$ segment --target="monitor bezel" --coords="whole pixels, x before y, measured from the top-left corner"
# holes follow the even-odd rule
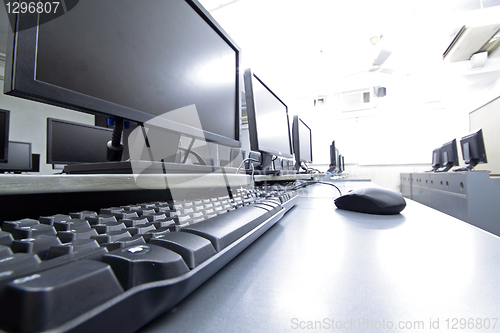
[[[86,124],[55,118],[48,117],[47,120],[47,139],[46,163],[54,165],[54,164],[63,165],[81,164],[85,162],[64,161],[60,161],[54,160],[52,155],[53,141],[52,135],[53,131],[53,126],[54,122],[76,126],[84,127],[102,131],[109,132],[109,138],[111,141],[113,131],[112,129],[103,127]],[[107,146],[103,145],[103,150],[105,150]]]
[[[3,154],[3,158],[0,157],[0,163],[7,163],[8,161],[8,152],[9,138],[10,118],[10,110],[0,109],[0,113],[4,114],[5,116],[5,125],[3,129],[3,137],[4,147],[0,147],[1,150],[2,148]]]
[[[116,117],[140,123],[144,123],[156,117],[151,114],[60,87],[35,80],[36,68],[36,56],[38,28],[38,17],[34,15],[17,15],[15,19],[16,33],[9,29],[5,69],[5,74],[4,90],[5,94],[37,101],[90,114]],[[235,67],[235,129],[234,138],[231,138],[160,117],[157,117],[155,124],[164,129],[182,134],[190,137],[197,138],[231,147],[241,147],[241,84],[240,73],[241,49],[222,28],[202,5],[196,0],[183,0],[188,3],[229,46],[234,50],[236,55]]]
[[[296,162],[312,163],[312,133],[311,129],[298,115],[294,115],[293,118],[292,132],[293,152],[294,153]],[[309,149],[310,155],[310,159],[302,157],[303,153],[300,148],[300,144],[301,140],[300,135],[300,124],[304,125],[307,129],[309,134]]]
[[[4,164],[0,164],[0,173],[11,172],[19,173],[20,172],[28,172],[32,171],[33,166],[32,165],[32,143],[30,142],[13,141],[9,141],[9,143],[19,144],[28,145],[29,147],[29,152],[28,156],[29,160],[29,167],[25,169],[16,169],[2,168],[9,165]]]
[[[250,147],[252,151],[260,152],[286,158],[294,158],[289,118],[287,105],[250,69],[246,69],[243,74],[244,79],[246,102],[246,108],[247,112],[250,142]],[[288,132],[288,140],[289,152],[283,152],[271,147],[262,146],[259,140],[259,134],[257,128],[257,124],[255,102],[253,91],[253,79],[255,78],[266,89],[285,107]]]
[[[479,130],[475,132],[463,137],[460,141],[460,145],[462,153],[462,158],[466,164],[474,164],[474,166],[481,163],[487,163],[486,151],[484,143],[483,133],[481,128]],[[468,142],[470,147],[472,142],[477,145],[477,152],[480,158],[472,158],[472,157],[468,160],[465,159],[464,143]]]

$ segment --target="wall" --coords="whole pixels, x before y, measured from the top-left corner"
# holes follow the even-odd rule
[[[500,168],[496,165],[498,146],[491,147],[492,142],[500,142],[498,137],[490,137],[491,133],[498,133],[494,129],[499,119],[500,102],[490,106],[487,111],[471,113],[469,125],[469,113],[500,95],[500,51],[496,51],[490,58],[482,71],[472,72],[467,70],[467,62],[448,64],[443,64],[443,72],[437,71],[436,75],[417,78],[409,76],[400,80],[368,81],[373,85],[382,85],[387,87],[387,95],[374,101],[369,109],[354,111],[343,111],[339,93],[326,95],[326,106],[314,107],[313,98],[306,98],[289,103],[291,114],[298,114],[313,130],[313,153],[314,165],[327,165],[329,161],[329,146],[334,139],[346,162],[359,171],[360,175],[391,188],[395,188],[401,172],[413,172],[429,170],[432,150],[455,138],[458,144],[461,138],[476,128],[484,127],[489,125],[492,129],[485,139],[490,147],[487,151],[489,163],[478,168],[500,172]],[[472,123],[474,117],[484,118],[479,126]],[[460,166],[465,164],[460,159]],[[485,112],[490,115],[481,116]]]
[[[351,164],[345,164],[345,172],[349,178],[346,179],[368,179],[379,186],[393,190],[397,192],[401,192],[400,175],[402,173],[409,173],[424,172],[432,169],[430,164],[400,165],[388,165],[366,166]],[[328,169],[328,165],[314,165],[314,167],[321,171],[325,171]]]
[[[475,167],[476,170],[489,170],[493,174],[500,175],[500,132],[498,129],[500,122],[500,98],[497,98],[484,106],[470,113],[470,132],[474,132],[482,128],[488,164],[480,164]]]
[[[87,114],[28,100],[3,94],[3,80],[0,80],[0,85],[2,89],[0,93],[0,108],[5,109],[10,111],[9,141],[15,141],[32,142],[32,152],[40,155],[40,174],[49,174],[61,172],[59,170],[53,170],[51,165],[46,165],[46,154],[47,118],[50,117],[73,121],[88,124],[94,124],[94,116]],[[4,64],[0,62],[0,74],[4,72]]]

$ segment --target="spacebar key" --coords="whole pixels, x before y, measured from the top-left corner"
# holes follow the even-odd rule
[[[266,209],[253,206],[246,206],[225,213],[207,220],[184,227],[181,231],[195,234],[205,238],[211,241],[216,251],[219,252],[238,239],[256,227],[272,215]]]

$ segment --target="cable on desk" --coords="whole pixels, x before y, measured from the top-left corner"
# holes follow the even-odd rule
[[[295,190],[306,187],[307,186],[315,184],[322,184],[329,185],[334,187],[339,191],[340,195],[341,196],[342,196],[342,192],[341,191],[337,186],[333,184],[328,182],[318,181],[312,180],[314,181],[306,181],[299,184],[294,187],[293,190]]]
[[[249,161],[260,162],[259,160],[251,158],[245,158],[240,164],[238,168],[236,173],[238,174],[243,165],[246,161]],[[254,169],[253,164],[249,164],[252,166],[252,171],[254,171]]]

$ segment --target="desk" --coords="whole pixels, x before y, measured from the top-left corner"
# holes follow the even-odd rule
[[[498,199],[500,196],[500,177],[496,177],[490,176],[490,171],[470,171],[468,172],[417,173],[405,174],[401,174],[401,188],[404,196],[438,210],[442,212],[467,222],[475,226],[499,236],[500,236],[500,221],[498,217],[500,214],[500,205],[498,205]]]
[[[214,173],[205,174],[176,174],[104,175],[67,175],[63,174],[42,176],[36,175],[20,175],[4,174],[0,175],[0,222],[28,218],[38,219],[39,216],[48,216],[60,213],[64,214],[86,210],[92,210],[97,211],[101,208],[151,201],[163,201],[180,198],[199,197],[199,192],[210,192],[214,194],[227,195],[227,187],[234,189],[253,186],[250,175]]]
[[[297,205],[276,224],[248,248],[169,312],[143,328],[140,332],[267,332],[300,331],[294,328],[320,324],[328,332],[327,325],[362,320],[370,321],[377,327],[384,324],[421,326],[420,332],[429,331],[431,324],[446,332],[447,318],[451,327],[454,318],[489,318],[491,328],[500,314],[500,239],[469,224],[408,199],[407,206],[400,215],[380,216],[337,210],[332,199],[338,196],[338,191],[331,186],[315,185],[302,190]],[[336,182],[344,193],[349,189],[368,185],[362,182]],[[367,330],[365,326],[358,326],[358,331],[396,331],[380,329]],[[500,325],[497,321],[496,328],[484,331],[499,332]]]

